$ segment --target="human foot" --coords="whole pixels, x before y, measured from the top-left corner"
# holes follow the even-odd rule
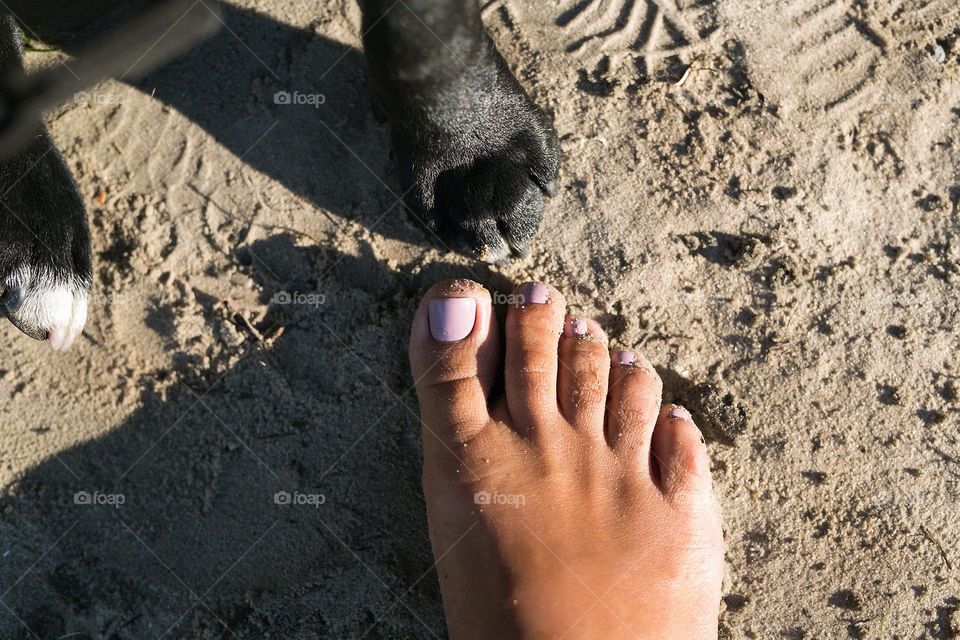
[[[684,408],[661,404],[661,381],[643,355],[620,351],[609,355],[604,333],[592,320],[564,317],[564,301],[558,292],[542,284],[527,284],[516,291],[524,303],[509,309],[504,328],[505,362],[500,364],[500,330],[494,320],[489,293],[475,282],[462,280],[439,283],[427,293],[414,320],[410,345],[411,364],[421,408],[424,446],[424,484],[430,532],[450,634],[454,638],[585,638],[716,639],[723,565],[722,531],[701,434]],[[492,398],[495,386],[505,391]]]

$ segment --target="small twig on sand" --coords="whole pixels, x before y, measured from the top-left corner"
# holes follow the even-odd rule
[[[952,565],[945,551],[939,541],[936,540],[924,525],[920,525],[920,530],[924,537],[936,547],[940,554],[948,570],[952,570]]]
[[[253,325],[242,311],[237,303],[232,299],[228,298],[224,302],[227,308],[232,315],[235,323],[240,325],[248,331],[259,343],[264,343],[265,339],[258,329]]]
[[[247,317],[237,302],[231,298],[227,298],[223,303],[232,317],[234,323],[251,334],[257,342],[264,346],[267,350],[272,349],[277,340],[284,334],[284,326],[275,324],[265,334],[258,330]]]
[[[677,87],[682,87],[689,78],[692,73],[698,71],[706,71],[717,74],[721,73],[720,71],[709,67],[698,66],[694,63],[691,63],[678,81],[673,84]]]
[[[277,224],[266,224],[254,222],[250,222],[250,226],[258,227],[273,232],[280,231],[284,231],[300,237],[308,239],[316,245],[321,245],[324,244],[311,235],[305,232],[285,225]]]

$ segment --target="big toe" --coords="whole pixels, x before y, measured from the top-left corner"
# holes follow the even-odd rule
[[[451,280],[434,285],[423,298],[414,319],[409,346],[411,368],[420,404],[425,446],[429,450],[437,444],[448,451],[454,444],[462,445],[477,436],[489,420],[487,405],[494,380],[499,356],[497,328],[493,320],[490,294],[481,285],[469,280]]]

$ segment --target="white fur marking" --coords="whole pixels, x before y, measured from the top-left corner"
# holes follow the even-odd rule
[[[25,325],[45,329],[48,333],[48,341],[53,349],[58,351],[68,349],[82,331],[87,315],[87,293],[90,283],[74,277],[65,280],[47,271],[24,267],[8,277],[5,283],[7,290],[14,294],[8,304],[9,311],[16,314],[20,322]]]

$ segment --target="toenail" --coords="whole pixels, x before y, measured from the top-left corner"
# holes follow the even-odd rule
[[[547,286],[541,283],[527,283],[521,287],[520,293],[521,297],[520,304],[547,304],[549,296],[549,290]]]
[[[430,300],[428,310],[429,324],[431,334],[435,340],[446,343],[459,341],[467,337],[472,332],[476,317],[476,300],[471,297],[466,298],[435,298]]]
[[[689,421],[693,419],[689,411],[683,407],[679,405],[673,405],[668,414],[670,418],[686,420]]]
[[[618,365],[623,366],[633,366],[636,362],[636,354],[632,351],[619,351],[615,356],[614,360]]]
[[[587,321],[581,318],[576,318],[571,320],[568,326],[568,336],[577,337],[584,337],[588,335],[589,329]]]

